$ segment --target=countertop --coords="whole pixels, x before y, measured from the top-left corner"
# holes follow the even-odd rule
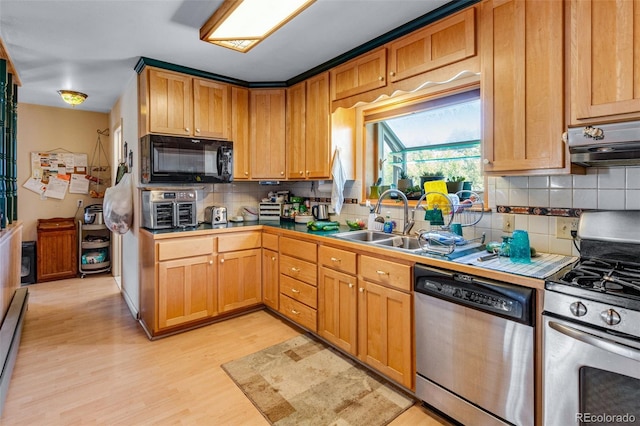
[[[537,257],[533,259],[531,264],[516,264],[500,259],[495,259],[491,261],[479,262],[476,258],[488,253],[482,249],[454,260],[450,260],[436,254],[426,253],[410,253],[397,249],[351,241],[332,237],[333,234],[350,231],[346,225],[340,225],[338,230],[328,231],[313,231],[307,228],[306,224],[301,223],[274,221],[255,221],[251,222],[231,222],[220,225],[214,225],[202,223],[195,227],[180,229],[150,230],[145,228],[141,229],[154,235],[155,239],[173,238],[183,235],[204,235],[214,233],[236,232],[241,229],[252,230],[263,230],[289,236],[297,236],[324,244],[338,245],[363,253],[371,253],[389,257],[395,260],[412,262],[434,267],[447,269],[462,273],[475,275],[540,289],[544,289],[544,279],[563,268],[576,261],[576,257],[542,253]]]

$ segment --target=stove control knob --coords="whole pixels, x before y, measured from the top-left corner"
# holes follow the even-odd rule
[[[618,312],[617,312],[613,309],[607,309],[606,311],[602,311],[600,315],[601,318],[606,324],[611,326],[619,324],[621,322],[621,318]]]
[[[587,314],[587,309],[585,305],[581,302],[575,302],[570,305],[570,310],[573,315],[577,317],[581,317]]]

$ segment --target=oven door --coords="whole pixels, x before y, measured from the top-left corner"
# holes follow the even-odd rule
[[[543,359],[544,371],[544,425],[631,424],[640,420],[640,342],[591,327],[567,321],[543,313],[544,353]]]

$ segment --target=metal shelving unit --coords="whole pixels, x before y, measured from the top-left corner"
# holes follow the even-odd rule
[[[79,243],[78,258],[78,271],[83,279],[86,274],[92,274],[111,271],[111,264],[110,260],[111,252],[111,231],[103,224],[84,224],[82,220],[78,220],[78,239]],[[104,254],[104,260],[96,262],[95,260],[99,258],[101,254]]]

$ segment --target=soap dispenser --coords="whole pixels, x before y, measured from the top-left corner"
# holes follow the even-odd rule
[[[393,223],[391,220],[390,216],[390,212],[388,212],[386,216],[383,229],[385,233],[392,233],[393,229]]]

